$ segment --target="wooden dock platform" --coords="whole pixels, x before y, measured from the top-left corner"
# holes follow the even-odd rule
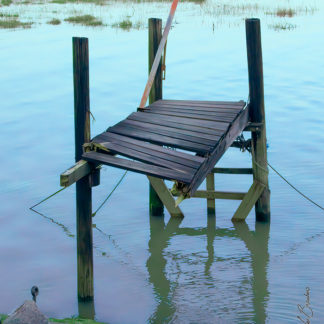
[[[149,77],[138,109],[123,120],[91,139],[90,132],[89,58],[87,38],[73,38],[74,111],[75,119],[75,164],[60,175],[60,184],[65,187],[76,183],[77,251],[78,259],[78,298],[88,300],[93,298],[92,216],[92,187],[100,184],[100,165],[103,164],[147,175],[149,182],[149,210],[151,216],[163,216],[165,206],[172,217],[184,217],[179,205],[186,198],[202,198],[207,200],[207,215],[215,215],[215,199],[233,199],[241,201],[232,218],[233,223],[244,221],[254,206],[257,221],[270,222],[270,192],[268,178],[262,54],[260,20],[253,18],[246,20],[246,35],[249,87],[249,101],[214,101],[168,100],[163,99],[162,92],[163,70],[165,73],[165,49],[167,37],[178,0],[173,0],[169,16],[162,36],[162,20],[153,18],[149,20]],[[247,192],[224,192],[215,190],[215,173],[253,175],[252,185]],[[252,168],[216,168],[216,164],[231,145],[246,149],[251,153]],[[246,141],[240,136],[243,131],[251,131],[251,138]],[[164,180],[174,180],[173,189],[168,188]],[[197,189],[206,178],[206,191]],[[150,104],[145,106],[148,98]]]
[[[228,148],[247,125],[249,117],[248,108],[244,101],[232,102],[212,101],[158,100],[152,104],[133,113],[123,120],[92,139],[90,143],[86,145],[86,151],[82,156],[83,160],[129,170],[164,179],[176,181],[182,193],[192,195],[210,172]],[[182,149],[179,152],[173,149]]]

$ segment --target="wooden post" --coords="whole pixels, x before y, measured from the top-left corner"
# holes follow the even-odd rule
[[[250,122],[261,123],[259,131],[252,131],[252,151],[253,173],[254,181],[258,181],[266,187],[260,197],[257,201],[255,205],[256,221],[270,221],[270,194],[268,182],[267,152],[266,141],[266,125],[265,120],[264,97],[263,70],[261,39],[260,20],[254,18],[246,20],[246,33],[247,51],[248,65],[249,83],[250,105]]]
[[[206,187],[207,191],[211,191],[213,192],[215,191],[214,174],[215,173],[211,173],[207,175],[206,180]],[[208,216],[215,216],[215,199],[211,198],[207,198],[207,212]]]
[[[93,250],[92,227],[92,202],[91,175],[87,175],[76,182],[76,212],[77,234],[77,264],[78,286],[78,297],[82,300],[92,300],[94,295],[93,288]],[[89,87],[89,67],[88,38],[79,38],[73,37],[73,64],[74,86],[74,103],[75,137],[75,159],[77,163],[82,157],[82,144],[90,142],[90,110]]]
[[[150,72],[160,41],[162,37],[162,19],[150,18],[149,21],[149,56],[149,72]],[[150,183],[149,190],[149,203],[150,215],[162,215],[164,211],[164,206],[162,202],[154,189]],[[154,81],[153,85],[150,92],[149,99],[150,104],[157,100],[162,99],[162,75],[161,64],[160,62]]]

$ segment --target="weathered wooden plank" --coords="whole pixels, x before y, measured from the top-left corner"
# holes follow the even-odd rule
[[[196,190],[194,194],[189,197],[192,198],[216,199],[235,200],[243,200],[247,193],[243,192],[232,192],[220,191],[206,190],[208,191],[202,190]],[[173,193],[172,192],[173,196],[178,196],[182,193],[177,192],[179,193]]]
[[[192,131],[210,135],[221,136],[224,132],[224,130],[219,130],[211,128],[211,129],[204,127],[191,125],[181,124],[177,122],[173,122],[169,120],[166,118],[158,118],[157,116],[145,114],[140,115],[130,114],[132,115],[128,116],[126,120],[132,120],[150,124],[154,125],[158,125],[170,127],[177,129],[184,130]]]
[[[140,118],[146,116],[147,120],[154,119],[167,120],[165,121],[173,122],[181,124],[196,126],[203,128],[209,128],[215,130],[220,130],[224,131],[228,128],[229,124],[230,123],[222,122],[216,122],[201,120],[195,120],[191,118],[178,117],[160,116],[156,116],[153,114],[149,114],[142,112],[136,112],[131,114],[128,118],[129,119],[133,119],[134,116],[138,117],[139,119],[136,120],[141,120]],[[145,120],[143,119],[142,119],[143,122]]]
[[[219,112],[236,113],[243,109],[245,105],[238,106],[228,105],[199,105],[194,104],[190,105],[186,104],[175,104],[165,103],[158,101],[157,101],[144,108],[145,109],[180,109],[188,111],[191,110],[202,112]]]
[[[73,184],[82,178],[91,173],[96,167],[96,165],[93,165],[84,160],[79,160],[75,165],[63,172],[60,176],[60,185],[66,187],[67,187]]]
[[[123,123],[128,124],[132,126],[133,125],[139,126],[150,129],[154,128],[155,129],[159,130],[163,130],[171,132],[181,133],[182,134],[196,137],[200,139],[200,142],[204,142],[204,140],[210,140],[214,142],[214,143],[221,137],[218,135],[213,135],[201,133],[196,131],[180,130],[177,128],[170,127],[166,126],[162,126],[158,124],[151,124],[149,123],[126,119],[126,120],[123,121]]]
[[[191,195],[196,191],[201,183],[212,169],[217,162],[222,156],[226,150],[243,130],[248,122],[249,118],[249,106],[247,106],[238,116],[235,120],[231,125],[225,136],[221,138],[218,144],[203,164],[195,175],[190,185],[183,189]]]
[[[171,137],[148,132],[139,130],[132,127],[112,126],[114,127],[109,128],[107,132],[113,132],[121,135],[135,137],[133,138],[145,140],[156,144],[165,145],[172,147],[178,148],[204,154],[212,150],[212,146],[205,145],[192,142],[184,140],[176,139]]]
[[[160,117],[161,115],[166,116],[172,116],[184,118],[189,118],[194,119],[199,121],[203,120],[219,122],[224,122],[228,123],[232,121],[235,117],[236,116],[232,117],[218,115],[204,114],[198,114],[186,112],[174,111],[167,111],[151,109],[146,109],[148,110],[144,110],[144,113],[152,114],[156,114]]]
[[[107,138],[103,137],[98,137],[97,143],[101,146],[103,146],[108,149],[110,149],[116,154],[124,155],[123,152],[124,149],[131,149],[135,155],[137,151],[139,154],[143,153],[159,160],[159,163],[163,163],[162,166],[166,163],[170,162],[175,163],[178,167],[182,166],[182,167],[196,170],[201,164],[191,160],[169,154],[170,149],[164,148],[164,152],[157,151],[144,147],[121,141],[109,140],[107,142]],[[133,156],[128,156],[131,157]]]
[[[199,105],[214,105],[212,106],[221,105],[240,106],[244,105],[244,101],[243,100],[239,101],[211,101],[191,100],[176,100],[165,99],[157,101],[157,102],[165,104],[179,104],[194,105],[192,104]]]
[[[214,173],[231,174],[253,174],[252,168],[226,168],[216,167],[218,168],[213,168],[211,172]]]
[[[127,120],[124,120],[114,126],[122,126],[128,128],[136,129],[148,132],[171,137],[188,141],[195,143],[202,144],[210,146],[215,146],[219,138],[215,137],[213,140],[204,138],[190,134],[185,134],[182,132],[175,129],[163,129],[163,127],[155,126],[148,124],[142,123],[141,125],[134,123],[130,123],[131,121],[127,122]]]
[[[191,183],[192,175],[185,172],[181,172],[140,162],[137,162],[125,159],[112,156],[112,155],[94,152],[85,152],[82,156],[85,160],[89,161],[103,164],[113,166],[117,168],[125,169],[139,173],[150,175],[164,179],[175,180],[186,183]]]
[[[99,144],[109,150],[112,154],[116,154],[128,157],[129,158],[137,160],[141,162],[147,163],[175,170],[182,172],[184,171],[192,174],[198,169],[186,166],[182,164],[178,163],[158,157],[148,153],[141,152],[132,148],[123,146],[118,143],[106,142],[102,142]]]
[[[234,221],[241,221],[245,220],[251,210],[262,193],[264,191],[265,187],[264,185],[257,181],[254,181],[252,185],[242,201],[231,220]]]
[[[148,178],[151,184],[161,200],[165,206],[172,217],[184,217],[184,216],[180,208],[175,206],[175,202],[171,194],[168,189],[163,180],[156,178],[157,177],[148,176]]]
[[[184,164],[189,166],[198,167],[205,159],[205,158],[191,154],[186,153],[177,151],[157,145],[138,140],[125,136],[113,133],[105,132],[95,137],[92,141],[96,143],[101,143],[101,141],[107,141],[116,142],[122,145],[126,145],[126,144],[142,148],[145,148],[151,151],[152,153],[156,151],[157,152],[163,153],[171,156],[174,160],[179,162],[181,160],[175,160],[175,158],[179,158],[185,162]]]
[[[146,108],[144,108],[144,111],[152,110],[157,111],[168,111],[175,112],[192,113],[205,115],[207,114],[213,116],[225,116],[234,118],[240,110],[234,110],[236,111],[226,109],[216,108],[196,109],[195,107],[187,106],[157,106],[153,105],[155,106],[150,106]],[[141,111],[143,110],[138,110]]]

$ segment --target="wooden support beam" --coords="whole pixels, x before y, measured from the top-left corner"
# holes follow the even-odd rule
[[[207,175],[206,180],[206,187],[207,191],[213,191],[215,190],[214,173],[211,173]],[[207,198],[207,213],[208,215],[215,214],[215,207],[216,209],[215,203],[215,199],[213,198]]]
[[[217,167],[212,170],[212,173],[229,174],[253,174],[253,172],[252,168],[225,168]]]
[[[92,200],[91,177],[89,174],[76,181],[76,195],[77,255],[78,296],[80,300],[92,300],[94,295],[93,280],[93,249],[92,226]],[[90,142],[90,110],[89,87],[89,65],[88,42],[88,38],[81,38],[73,37],[73,65],[74,87],[74,109],[75,131],[75,159],[77,163],[80,160],[83,152],[83,144]]]
[[[150,74],[153,63],[162,37],[162,20],[155,18],[149,18],[149,38],[148,42],[149,52],[149,62],[148,60],[149,74]],[[161,60],[160,60],[149,96],[149,103],[151,104],[156,101],[162,98],[162,79]],[[164,206],[158,195],[150,182],[149,189],[149,205],[150,215],[153,216],[163,215],[164,210]]]
[[[84,177],[92,173],[93,172],[97,173],[100,169],[100,166],[97,166],[84,160],[79,160],[77,163],[65,171],[60,175],[60,185],[66,187],[67,187],[73,184]],[[96,180],[92,178],[94,178],[98,179],[98,174],[94,175],[96,176],[91,175],[92,179],[91,184],[92,186],[99,185],[99,180],[95,181],[93,180]]]
[[[196,198],[213,199],[217,199],[236,200],[243,200],[247,193],[243,192],[230,192],[216,191],[212,191],[198,190],[189,198]],[[181,194],[182,193],[176,192],[172,192],[173,197],[174,196],[180,196]]]
[[[158,194],[159,198],[167,209],[171,216],[174,217],[184,217],[184,216],[180,208],[175,206],[175,201],[172,195],[162,179],[156,178],[157,177],[148,176],[150,183],[157,194]]]
[[[253,175],[254,181],[258,181],[264,185],[265,189],[262,194],[256,202],[255,210],[256,216],[256,220],[261,221],[270,221],[270,193],[268,181],[267,153],[266,140],[266,124],[265,119],[264,96],[263,69],[262,54],[260,19],[246,19],[246,39],[248,64],[249,84],[250,106],[250,121],[253,123],[259,123],[261,124],[259,132],[252,132],[252,149]]]
[[[252,185],[242,201],[235,213],[232,219],[232,221],[244,221],[253,207],[256,202],[264,191],[265,187],[263,184],[257,181],[254,181]]]
[[[263,125],[263,123],[258,123],[254,122],[254,123],[251,122],[249,123],[248,124],[243,131],[247,131],[256,132],[260,131]]]

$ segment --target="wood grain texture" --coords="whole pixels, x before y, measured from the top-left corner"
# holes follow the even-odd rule
[[[92,201],[91,178],[89,174],[76,182],[76,214],[77,236],[77,251],[78,297],[81,299],[92,299],[94,295],[93,280],[93,250],[92,227]],[[89,65],[88,42],[88,38],[78,38],[74,37],[72,41],[73,45],[73,67],[74,89],[74,110],[75,132],[75,159],[77,163],[82,158],[83,144],[90,142],[90,110],[89,87]]]
[[[98,162],[102,164],[113,166],[119,168],[128,170],[140,173],[145,174],[164,179],[173,180],[177,179],[179,181],[186,183],[190,183],[193,175],[185,172],[181,172],[174,170],[145,163],[133,161],[125,159],[112,156],[108,154],[93,152],[87,152],[83,154],[83,159],[92,162]]]
[[[108,129],[108,132],[112,132],[118,134],[144,140],[153,143],[162,145],[166,145],[171,147],[178,148],[194,152],[203,154],[211,151],[213,147],[204,144],[200,144],[189,141],[174,138],[170,136],[167,136],[140,130],[132,127],[125,127],[116,125]]]
[[[139,115],[135,113],[134,113],[130,115],[129,115],[126,120],[132,120],[154,125],[159,125],[164,126],[171,127],[175,129],[185,130],[198,132],[204,134],[219,136],[221,136],[222,135],[224,131],[218,129],[208,128],[198,125],[183,124],[179,123],[176,121],[171,121],[167,119],[169,118],[157,118],[159,117],[153,115],[143,114]]]

